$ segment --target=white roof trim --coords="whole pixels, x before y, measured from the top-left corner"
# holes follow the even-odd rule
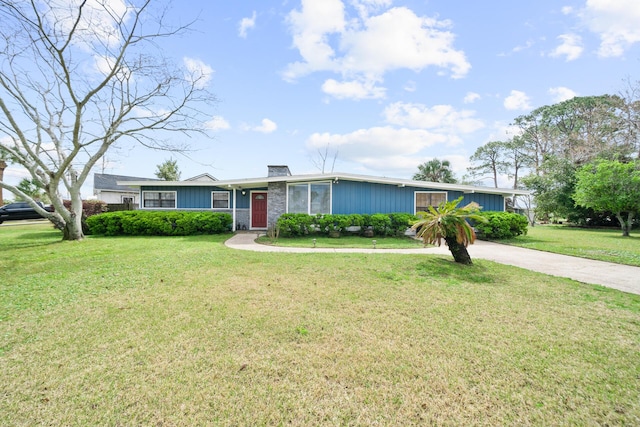
[[[477,193],[498,194],[510,197],[514,195],[529,195],[530,191],[522,190],[465,185],[411,180],[342,173],[332,173],[330,174],[316,174],[284,176],[223,180],[213,182],[193,181],[117,181],[118,185],[125,185],[133,187],[148,186],[164,186],[185,187],[190,186],[225,187],[233,189],[267,186],[269,183],[282,182],[335,181],[343,180],[348,181],[368,182],[381,184],[442,190],[459,191],[465,193]]]

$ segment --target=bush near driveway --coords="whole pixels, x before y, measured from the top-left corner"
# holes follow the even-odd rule
[[[86,219],[91,234],[105,235],[109,236],[126,235],[132,236],[136,235],[145,236],[179,236],[226,233],[232,229],[232,217],[229,213],[208,212],[163,211],[120,211],[95,215]]]
[[[488,211],[486,212],[480,212],[479,215],[487,219],[486,223],[478,222],[473,224],[479,239],[484,240],[495,240],[508,239],[527,234],[528,219],[524,216],[519,214],[507,212],[498,212]]]

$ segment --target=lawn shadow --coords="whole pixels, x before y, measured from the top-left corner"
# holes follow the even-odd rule
[[[18,249],[36,247],[43,247],[58,243],[62,240],[62,235],[60,231],[53,229],[54,230],[42,231],[26,232],[12,237],[11,239],[4,240],[0,245],[0,250]]]
[[[430,277],[451,277],[457,280],[480,284],[494,283],[497,279],[486,266],[475,262],[471,265],[464,265],[443,257],[430,257],[417,265],[416,268],[419,275]]]

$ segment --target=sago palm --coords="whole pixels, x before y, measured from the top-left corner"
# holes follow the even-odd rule
[[[466,247],[474,242],[476,238],[475,231],[467,220],[486,221],[479,213],[480,208],[478,204],[473,202],[463,207],[457,207],[463,198],[461,197],[453,201],[443,202],[436,208],[429,206],[428,211],[416,213],[421,218],[412,224],[412,229],[417,230],[417,237],[421,238],[425,244],[441,245],[442,238],[444,239],[456,262],[466,264],[472,263]]]

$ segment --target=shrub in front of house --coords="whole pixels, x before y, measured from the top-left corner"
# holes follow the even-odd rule
[[[374,214],[370,216],[371,226],[376,236],[385,236],[389,234],[391,229],[391,220],[388,214],[384,214],[378,213],[380,214]]]
[[[412,223],[418,220],[418,216],[407,213],[400,212],[398,213],[394,213],[388,214],[390,221],[389,234],[397,236],[403,236]]]
[[[164,236],[179,236],[209,234],[218,234],[230,231],[232,227],[232,217],[229,213],[208,212],[161,211],[119,211],[96,215],[86,218],[90,234],[113,236],[121,235]]]
[[[278,218],[276,226],[279,230],[280,235],[284,237],[292,237],[301,236],[314,232],[313,228],[315,223],[315,217],[307,214],[297,213],[285,213]]]
[[[349,227],[353,226],[352,222],[353,218],[349,215],[339,214],[326,214],[324,215],[320,215],[315,218],[315,222],[317,226],[318,231],[323,234],[340,233],[344,231]]]
[[[488,211],[486,212],[479,212],[481,216],[488,220],[483,223],[475,223],[474,226],[478,238],[484,240],[494,240],[507,239],[527,234],[528,219],[524,216],[519,214],[507,212],[496,212]]]
[[[281,236],[286,237],[294,237],[317,233],[327,235],[333,232],[339,233],[346,232],[363,234],[365,230],[373,230],[377,236],[396,235],[401,236],[410,226],[411,221],[418,218],[414,215],[403,213],[381,214],[322,214],[312,215],[297,213],[288,213],[280,216],[277,222],[276,226]]]

